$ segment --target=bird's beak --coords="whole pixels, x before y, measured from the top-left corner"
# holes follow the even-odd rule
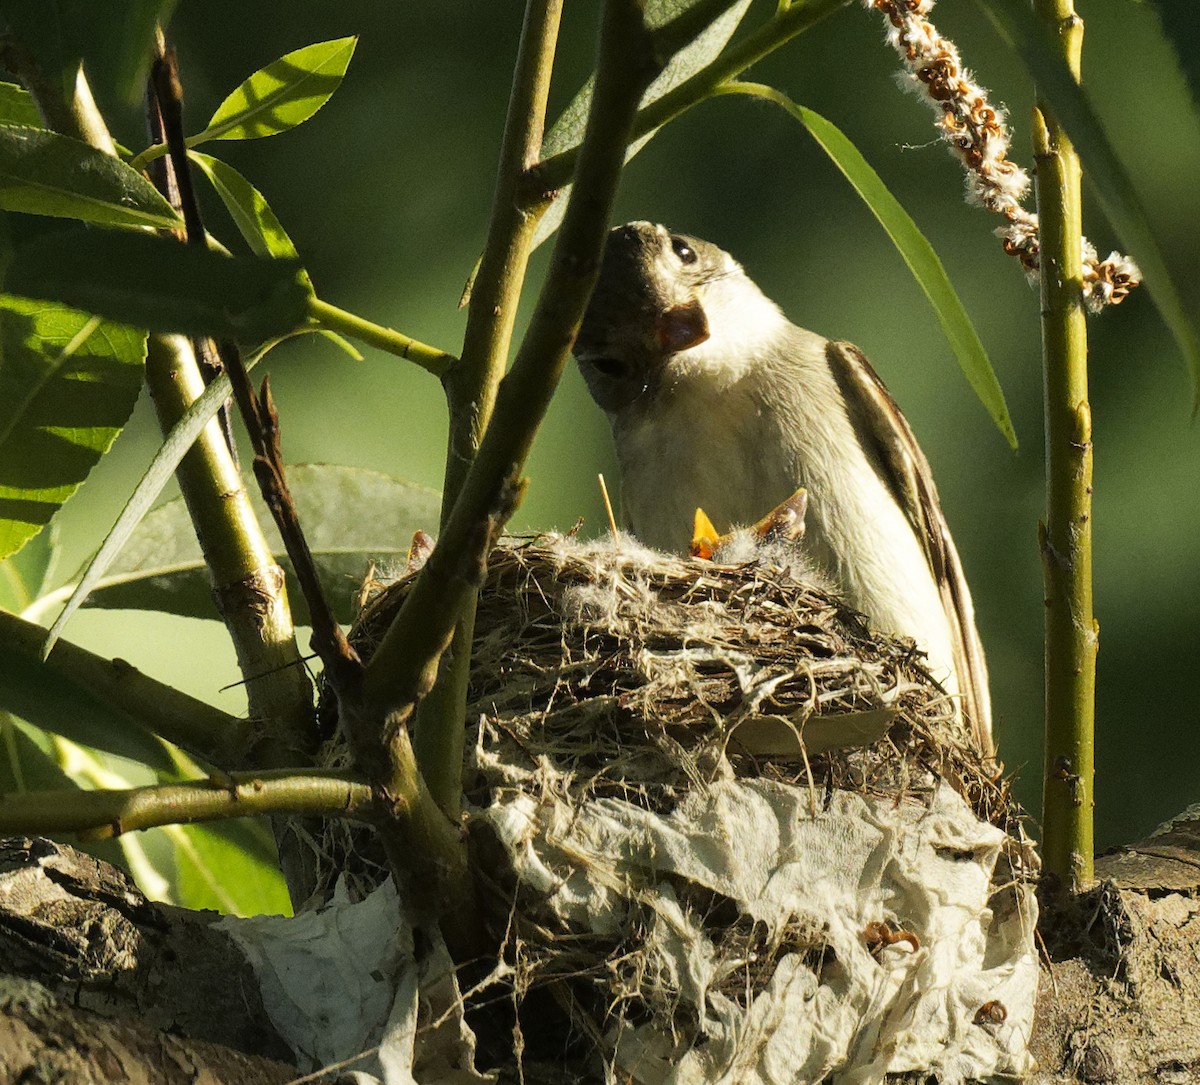
[[[656,319],[655,332],[657,345],[664,353],[673,354],[701,344],[709,338],[710,332],[703,308],[697,303],[693,303],[677,306],[660,313]]]

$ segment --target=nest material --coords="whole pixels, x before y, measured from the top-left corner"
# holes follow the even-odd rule
[[[570,835],[598,809],[621,811],[637,837],[636,819],[706,818],[708,798],[730,795],[721,786],[742,781],[766,795],[802,794],[804,810],[791,819],[895,810],[911,829],[924,815],[945,817],[944,789],[948,781],[980,820],[1009,833],[1007,846],[976,834],[963,849],[988,851],[980,909],[994,890],[996,912],[1023,910],[1021,890],[1011,888],[1025,858],[1018,812],[995,762],[982,760],[952,703],[929,675],[912,642],[873,635],[861,616],[793,569],[753,563],[727,566],[651,552],[626,539],[584,544],[556,537],[506,541],[493,552],[479,603],[469,695],[465,795],[472,809],[472,856],[495,931],[505,941],[512,1006],[547,990],[591,1053],[613,1065],[657,1059],[674,1064],[714,1028],[706,1014],[742,1014],[731,1032],[747,1028],[754,1001],[786,973],[820,985],[827,961],[844,971],[845,931],[835,954],[828,916],[807,912],[764,922],[753,909],[715,889],[707,875],[629,871],[627,839],[613,839],[614,867],[597,872],[594,837],[576,854]],[[412,577],[369,586],[351,641],[368,657],[405,597]],[[497,1046],[525,1045],[519,1013]],[[371,852],[358,837],[350,846],[368,864]],[[562,898],[577,880],[576,910]],[[364,889],[376,879],[369,866],[360,868]],[[562,1018],[550,1031],[561,1050]],[[700,952],[704,966],[679,963]]]

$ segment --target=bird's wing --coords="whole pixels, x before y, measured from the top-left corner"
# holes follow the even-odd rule
[[[986,663],[975,622],[973,605],[963,570],[940,504],[930,468],[904,415],[863,353],[851,343],[830,340],[826,351],[831,370],[841,389],[853,423],[868,456],[873,460],[910,520],[925,549],[954,638],[954,660],[962,696],[964,714],[984,755],[993,754],[990,696]]]

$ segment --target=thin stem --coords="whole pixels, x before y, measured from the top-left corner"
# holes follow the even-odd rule
[[[310,770],[281,770],[251,773],[236,773],[199,781],[125,789],[40,791],[0,798],[0,834],[72,832],[85,834],[92,839],[116,836],[126,832],[160,826],[273,814],[322,815],[369,821],[377,804],[373,789],[347,772]]]
[[[103,658],[62,639],[58,640],[48,658],[42,661],[41,654],[46,631],[43,627],[0,610],[0,652],[11,661],[20,658],[39,673],[42,682],[59,684],[79,691],[128,716],[132,723],[183,748],[186,752],[218,768],[229,769],[242,764],[252,735],[249,724],[143,674],[124,660]]]
[[[443,525],[448,517],[474,459],[492,415],[496,394],[507,363],[512,333],[536,226],[548,202],[539,197],[529,200],[521,184],[540,151],[563,0],[528,0],[508,107],[486,242],[469,304],[461,362],[443,377],[449,412],[449,429],[442,512]],[[450,818],[459,816],[466,694],[474,627],[476,592],[458,576],[453,594],[451,618],[457,620],[441,676],[420,704],[413,739],[418,764],[434,798]],[[485,554],[467,559],[482,566]],[[418,681],[424,688],[428,675],[422,674]]]
[[[1039,221],[1041,225],[1041,284],[1047,474],[1047,516],[1040,538],[1045,587],[1046,738],[1043,819],[1043,857],[1046,869],[1070,889],[1078,890],[1093,881],[1094,709],[1098,627],[1092,611],[1092,437],[1087,375],[1087,345],[1082,276],[1081,170],[1074,147],[1043,101],[1033,115]],[[1083,26],[1070,0],[1035,0],[1035,9],[1052,28],[1075,77],[1079,79]]]
[[[630,135],[631,142],[643,137],[711,96],[720,86],[733,79],[798,35],[848,4],[850,0],[800,0],[785,10],[780,10],[764,25],[724,52],[708,65],[668,92],[638,111]],[[529,192],[554,191],[569,182],[580,150],[577,146],[539,162],[534,170],[537,184],[528,188]]]
[[[314,295],[309,300],[308,309],[310,317],[323,328],[358,340],[383,351],[414,362],[435,376],[442,378],[458,361],[453,355],[409,337],[388,327],[378,325],[322,300]]]

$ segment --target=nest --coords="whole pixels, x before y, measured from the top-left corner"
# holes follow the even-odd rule
[[[851,816],[881,807],[913,820],[940,809],[950,787],[978,819],[1006,834],[988,868],[997,911],[1023,908],[1013,892],[1026,857],[1018,811],[996,764],[979,756],[950,699],[930,676],[912,642],[873,634],[862,618],[796,568],[751,562],[737,567],[662,555],[623,539],[586,544],[544,536],[506,540],[493,552],[479,602],[468,701],[468,755],[464,778],[474,864],[493,927],[504,946],[508,1007],[553,1002],[593,1067],[576,1080],[600,1076],[596,1056],[611,1066],[657,1058],[673,1065],[737,1013],[742,1031],[757,998],[779,980],[782,963],[821,984],[828,963],[846,955],[845,941],[830,935],[830,917],[803,909],[772,920],[707,877],[648,871],[661,840],[636,857],[647,824],[705,821],[711,801],[727,802],[730,795],[794,799],[815,825],[825,813]],[[371,583],[351,641],[368,657],[408,592],[410,575],[391,583]],[[537,1051],[527,1014],[504,1022],[497,1051]],[[371,849],[358,837],[349,843],[363,890],[379,877]],[[635,840],[613,837],[614,867],[597,872],[613,815]],[[876,949],[908,934],[881,913]],[[703,982],[678,963],[703,941]],[[571,843],[590,816],[603,812],[584,845]],[[550,1033],[562,1054],[562,1017]],[[972,858],[981,848],[976,841],[962,845]]]

